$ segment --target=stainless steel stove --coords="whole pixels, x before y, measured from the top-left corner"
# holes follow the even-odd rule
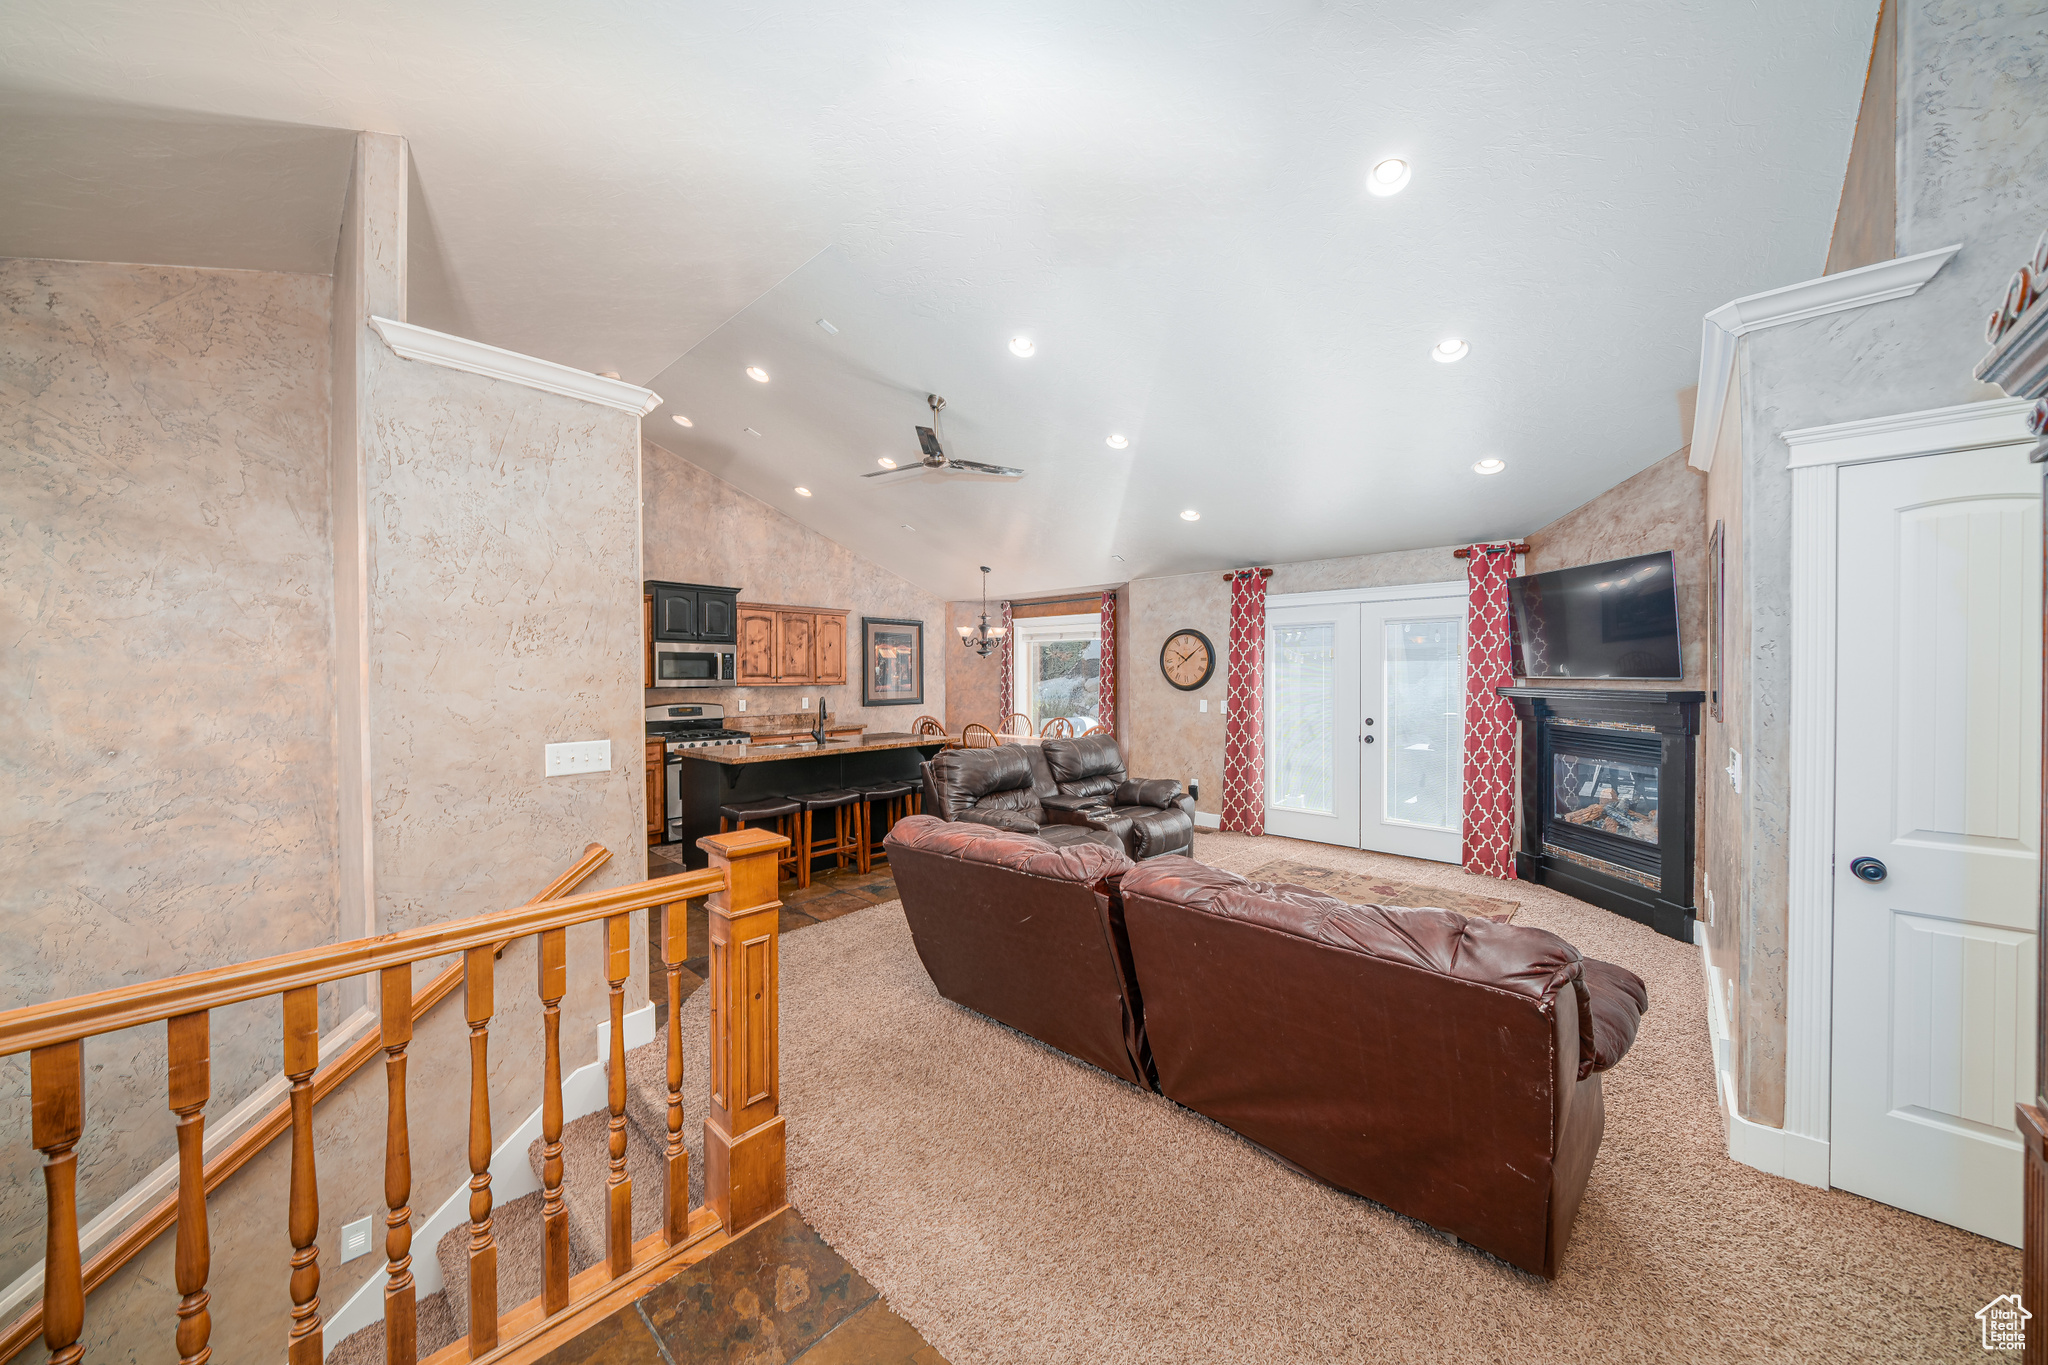
[[[679,703],[645,708],[646,735],[650,739],[662,739],[669,754],[683,750],[746,744],[749,738],[747,732],[725,729],[723,705],[708,703]]]

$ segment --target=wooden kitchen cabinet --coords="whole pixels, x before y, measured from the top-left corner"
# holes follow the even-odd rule
[[[740,603],[737,609],[737,642],[736,681],[742,685],[843,684],[846,676],[845,651],[847,611],[841,610]]]
[[[648,739],[645,744],[646,785],[647,791],[647,834],[651,841],[658,840],[665,835],[667,819],[665,741],[658,739]]]

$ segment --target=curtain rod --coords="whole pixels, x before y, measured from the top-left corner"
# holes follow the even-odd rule
[[[1243,576],[1255,574],[1260,577],[1269,579],[1273,574],[1272,568],[1260,568],[1256,569],[1244,569],[1226,573],[1222,576],[1225,581],[1231,581]]]
[[[1512,542],[1505,547],[1514,554],[1525,555],[1530,552],[1530,548],[1526,543],[1518,542]],[[1462,559],[1471,557],[1471,547],[1457,549],[1453,552],[1454,556]],[[1489,553],[1499,553],[1489,546],[1488,549]]]

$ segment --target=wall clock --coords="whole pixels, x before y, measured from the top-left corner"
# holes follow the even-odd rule
[[[1182,629],[1169,636],[1162,647],[1160,661],[1162,672],[1169,683],[1179,690],[1192,691],[1200,688],[1210,680],[1215,666],[1215,651],[1209,639],[1198,630]]]

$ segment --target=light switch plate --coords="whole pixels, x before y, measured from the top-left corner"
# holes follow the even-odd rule
[[[1208,711],[1208,701],[1205,699],[1198,702],[1200,712],[1205,713]]]
[[[800,699],[800,709],[805,710],[809,709],[810,698],[804,697]]]
[[[372,1217],[367,1216],[343,1226],[341,1236],[341,1259],[343,1263],[371,1252],[372,1246]]]
[[[1740,795],[1742,788],[1742,757],[1740,753],[1731,748],[1729,752],[1729,764],[1725,770],[1734,792]]]
[[[738,701],[738,711],[744,713],[747,708],[747,699],[741,697]]]
[[[545,775],[549,777],[594,772],[607,772],[612,769],[611,742],[606,740],[547,744],[545,748]]]

